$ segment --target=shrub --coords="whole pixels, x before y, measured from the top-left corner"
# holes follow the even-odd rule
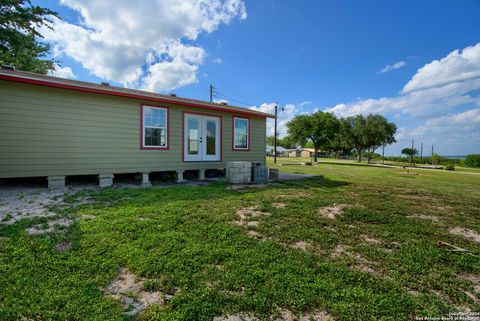
[[[470,154],[472,155],[467,155],[464,161],[465,166],[470,167],[475,167],[480,168],[480,154]]]
[[[445,166],[445,170],[453,171],[455,170],[455,166],[452,164],[448,164]]]

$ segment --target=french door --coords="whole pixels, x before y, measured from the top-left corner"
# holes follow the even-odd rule
[[[184,161],[220,161],[220,123],[221,117],[184,113],[184,153]]]

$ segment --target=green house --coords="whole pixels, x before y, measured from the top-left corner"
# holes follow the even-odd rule
[[[115,174],[138,173],[143,175],[142,184],[149,185],[149,174],[154,172],[177,171],[177,181],[183,181],[183,173],[187,170],[197,170],[200,179],[205,178],[205,170],[225,168],[228,161],[255,161],[265,164],[266,120],[272,115],[244,108],[130,89],[111,86],[105,83],[99,84],[65,79],[15,70],[5,67],[0,70],[0,178],[31,177],[48,177],[49,187],[64,187],[66,175],[99,175],[100,185],[110,185]]]

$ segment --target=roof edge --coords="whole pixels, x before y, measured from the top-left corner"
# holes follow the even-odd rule
[[[93,93],[107,95],[121,97],[136,99],[147,101],[165,103],[175,104],[188,107],[195,107],[205,109],[221,111],[235,114],[239,114],[267,118],[275,118],[275,116],[267,113],[245,110],[232,109],[227,106],[214,106],[208,103],[203,104],[194,102],[171,99],[160,97],[155,97],[135,93],[121,92],[112,90],[95,88],[84,86],[62,83],[53,81],[36,79],[25,77],[19,75],[0,73],[0,80],[3,80],[15,82],[63,89],[89,93]],[[83,82],[86,84],[91,84],[88,82]]]

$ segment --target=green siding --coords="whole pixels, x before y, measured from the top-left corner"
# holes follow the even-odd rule
[[[148,101],[78,92],[66,90],[0,81],[0,178],[64,175],[83,175],[107,173],[126,173],[200,169],[224,168],[227,161],[240,160],[265,162],[265,142],[266,120],[260,117],[250,117],[250,151],[232,151],[232,113],[193,108],[170,104],[160,104],[170,108],[170,150],[140,150],[140,103],[150,104]],[[202,113],[222,116],[222,162],[182,162],[182,116],[184,111]]]

